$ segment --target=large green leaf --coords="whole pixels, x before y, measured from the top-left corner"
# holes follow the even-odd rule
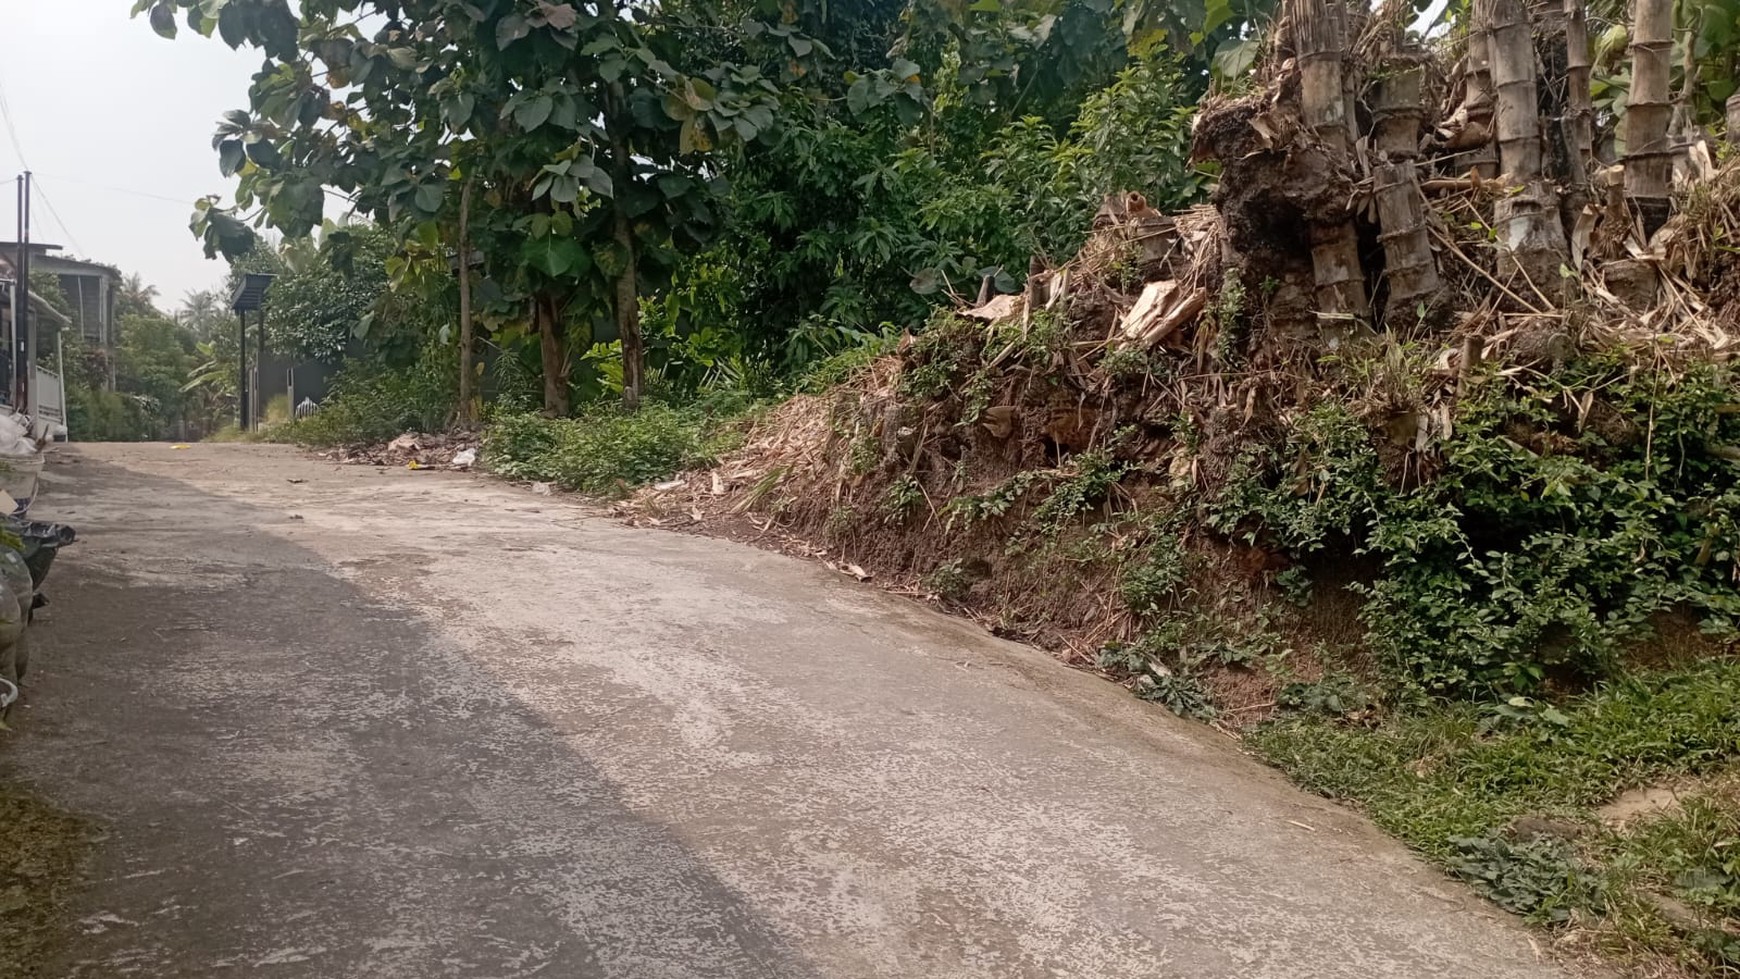
[[[589,266],[590,259],[579,242],[571,238],[549,236],[527,240],[523,246],[521,256],[526,265],[553,279],[560,279],[584,272]]]
[[[519,104],[514,111],[514,121],[527,133],[533,132],[550,119],[554,109],[554,99],[548,95],[537,95]]]
[[[463,132],[471,119],[475,109],[476,98],[468,93],[461,93],[445,101],[443,111],[448,127],[455,132]]]
[[[282,158],[277,148],[272,142],[262,140],[251,142],[244,142],[245,154],[250,161],[263,168],[270,169],[277,169],[283,164]]]
[[[430,181],[419,185],[414,196],[414,203],[419,210],[427,214],[433,215],[439,213],[445,194],[445,188],[440,182]]]
[[[614,186],[611,176],[589,159],[575,160],[568,171],[583,183],[594,193],[607,198],[614,197]]]
[[[558,128],[570,131],[575,129],[579,121],[579,110],[575,99],[569,95],[564,93],[553,98],[553,110],[550,116],[549,122]]]
[[[617,201],[630,218],[639,218],[649,213],[660,206],[664,199],[663,195],[653,188],[641,183],[631,183]]]
[[[577,22],[578,14],[575,8],[569,3],[552,3],[547,0],[540,0],[539,7],[539,12],[548,25],[556,30],[565,31],[573,27]]]
[[[505,50],[516,42],[525,38],[530,34],[531,25],[524,17],[518,14],[509,14],[498,22],[496,32],[496,42],[499,50]]]
[[[1211,62],[1213,72],[1216,77],[1224,81],[1230,81],[1242,78],[1251,70],[1261,52],[1262,46],[1261,41],[1254,39],[1224,41],[1216,50]]]
[[[246,160],[246,156],[242,142],[236,139],[222,140],[218,148],[219,153],[220,171],[225,176],[232,176],[240,171]]]
[[[163,37],[172,39],[176,37],[178,32],[174,6],[167,2],[160,2],[150,9],[149,20],[154,31]]]
[[[870,108],[872,95],[872,85],[869,77],[861,77],[849,86],[847,94],[847,105],[852,114],[861,115]]]

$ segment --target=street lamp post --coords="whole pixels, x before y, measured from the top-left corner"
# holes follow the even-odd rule
[[[244,273],[241,282],[232,297],[232,310],[238,314],[238,364],[239,428],[247,432],[258,419],[252,416],[250,399],[254,396],[248,378],[246,333],[249,313],[256,312],[256,329],[259,335],[256,369],[263,363],[265,352],[265,327],[263,311],[264,303],[275,276],[267,273]]]

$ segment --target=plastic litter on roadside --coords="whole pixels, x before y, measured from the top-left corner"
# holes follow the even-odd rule
[[[4,508],[0,513],[22,516],[28,512],[36,494],[40,475],[45,464],[39,444],[30,434],[28,419],[20,415],[0,414],[0,491],[11,498],[12,504]]]

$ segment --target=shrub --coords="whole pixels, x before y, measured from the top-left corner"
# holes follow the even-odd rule
[[[1139,616],[1152,617],[1164,612],[1179,589],[1186,582],[1188,571],[1182,542],[1175,534],[1161,532],[1145,549],[1138,558],[1125,565],[1120,576],[1120,593],[1126,606]]]
[[[1215,529],[1250,540],[1263,539],[1302,559],[1324,550],[1370,555],[1384,564],[1378,580],[1362,585],[1367,638],[1383,665],[1413,695],[1448,697],[1530,694],[1553,682],[1580,684],[1609,675],[1621,650],[1648,636],[1655,614],[1682,607],[1701,616],[1707,630],[1732,636],[1740,609],[1735,583],[1740,493],[1733,488],[1734,465],[1717,447],[1740,442],[1740,418],[1725,407],[1740,398],[1726,369],[1708,366],[1672,377],[1631,369],[1622,362],[1593,359],[1567,367],[1538,390],[1496,375],[1472,383],[1459,408],[1454,436],[1442,443],[1436,476],[1422,486],[1400,487],[1387,475],[1375,435],[1343,405],[1326,402],[1298,418],[1282,444],[1245,453],[1206,515]],[[1583,425],[1562,408],[1565,392],[1588,392],[1581,413],[1598,412],[1604,423]]]
[[[563,488],[602,495],[619,494],[626,488],[664,478],[682,470],[710,463],[722,447],[724,437],[713,420],[697,409],[680,409],[650,401],[632,414],[613,407],[597,407],[572,420],[553,420],[534,415],[505,416],[494,421],[486,441],[485,464],[494,471],[509,478],[551,482]]]
[[[448,369],[442,357],[426,355],[423,361],[407,369],[396,370],[360,364],[340,374],[319,411],[309,417],[275,427],[271,433],[273,438],[314,446],[342,445],[386,441],[408,431],[429,431],[444,428],[451,419],[457,400],[457,368]]]

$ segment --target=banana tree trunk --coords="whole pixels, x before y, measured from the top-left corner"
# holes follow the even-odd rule
[[[1535,49],[1531,29],[1520,0],[1475,0],[1475,15],[1486,31],[1495,99],[1494,124],[1500,167],[1520,188],[1498,200],[1493,213],[1507,265],[1527,280],[1522,292],[1556,305],[1565,289],[1560,270],[1568,260],[1567,240],[1554,189],[1544,177],[1542,128],[1539,110]]]
[[[1301,76],[1301,119],[1340,168],[1349,168],[1352,148],[1352,127],[1346,95],[1343,54],[1347,47],[1345,10],[1340,0],[1291,0],[1290,22],[1295,32]],[[1314,224],[1310,232],[1316,298],[1319,313],[1333,319],[1365,319],[1370,313],[1359,256],[1357,232],[1350,216],[1343,222]]]
[[[1646,238],[1666,223],[1671,207],[1670,194],[1674,154],[1668,137],[1673,110],[1670,94],[1673,12],[1673,0],[1636,0],[1632,37],[1632,77],[1624,125],[1626,151],[1624,163],[1625,192],[1638,213]]]

